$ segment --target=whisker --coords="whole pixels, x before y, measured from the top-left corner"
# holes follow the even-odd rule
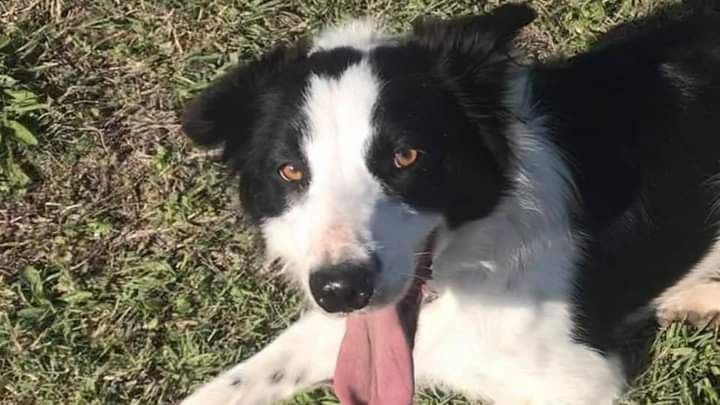
[[[432,256],[433,254],[434,253],[429,251],[427,252],[418,252],[414,253],[414,256]]]
[[[415,279],[423,281],[425,281],[428,279],[415,273],[396,273],[397,275],[406,277],[404,278],[407,279]]]

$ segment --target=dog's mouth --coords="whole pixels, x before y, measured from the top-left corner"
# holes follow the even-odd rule
[[[413,359],[412,351],[420,308],[426,290],[425,283],[431,276],[431,267],[435,244],[435,231],[427,239],[417,257],[413,282],[405,296],[397,303],[370,312],[349,314],[346,319],[346,330],[338,356],[333,383],[335,392],[342,404],[355,405],[411,405],[414,388]]]

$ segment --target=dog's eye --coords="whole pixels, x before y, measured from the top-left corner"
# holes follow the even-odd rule
[[[396,151],[394,155],[394,163],[396,167],[400,169],[409,167],[413,165],[417,160],[419,153],[417,149],[409,148],[405,148]]]
[[[294,165],[290,163],[286,163],[278,168],[278,173],[282,179],[288,182],[296,182],[302,180],[304,174],[303,174],[302,170],[298,169]]]

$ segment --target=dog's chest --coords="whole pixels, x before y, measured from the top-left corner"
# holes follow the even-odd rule
[[[415,347],[418,381],[442,382],[461,392],[478,397],[506,398],[512,404],[529,392],[538,393],[532,397],[542,397],[544,392],[567,390],[569,401],[594,396],[589,391],[614,392],[621,379],[619,370],[614,363],[573,340],[571,303],[563,296],[548,297],[532,280],[516,280],[509,286],[507,280],[489,280],[471,272],[467,274],[455,274],[450,285],[440,277],[428,287],[438,292],[438,298],[424,307],[421,313]],[[587,392],[575,390],[566,383],[574,380],[589,388]],[[595,378],[597,382],[589,384],[580,378]]]
[[[417,342],[417,356],[433,358],[435,364],[446,362],[451,364],[481,362],[480,372],[489,372],[494,368],[506,369],[510,365],[525,362],[540,363],[548,352],[548,345],[573,345],[571,333],[572,328],[569,304],[561,300],[553,301],[541,299],[524,285],[514,289],[485,285],[476,288],[474,292],[468,287],[474,283],[466,280],[467,289],[445,289],[431,284],[430,289],[437,292],[437,298],[423,307],[420,318]]]

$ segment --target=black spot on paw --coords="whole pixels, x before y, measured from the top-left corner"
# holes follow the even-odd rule
[[[270,379],[269,379],[271,384],[276,384],[282,381],[284,377],[284,372],[281,370],[279,370],[271,374]]]
[[[234,376],[230,384],[230,385],[234,387],[238,387],[238,386],[242,385],[243,381],[242,377],[238,376],[235,377]]]
[[[305,379],[306,377],[304,373],[299,373],[295,380],[295,385],[300,385],[305,382]]]

